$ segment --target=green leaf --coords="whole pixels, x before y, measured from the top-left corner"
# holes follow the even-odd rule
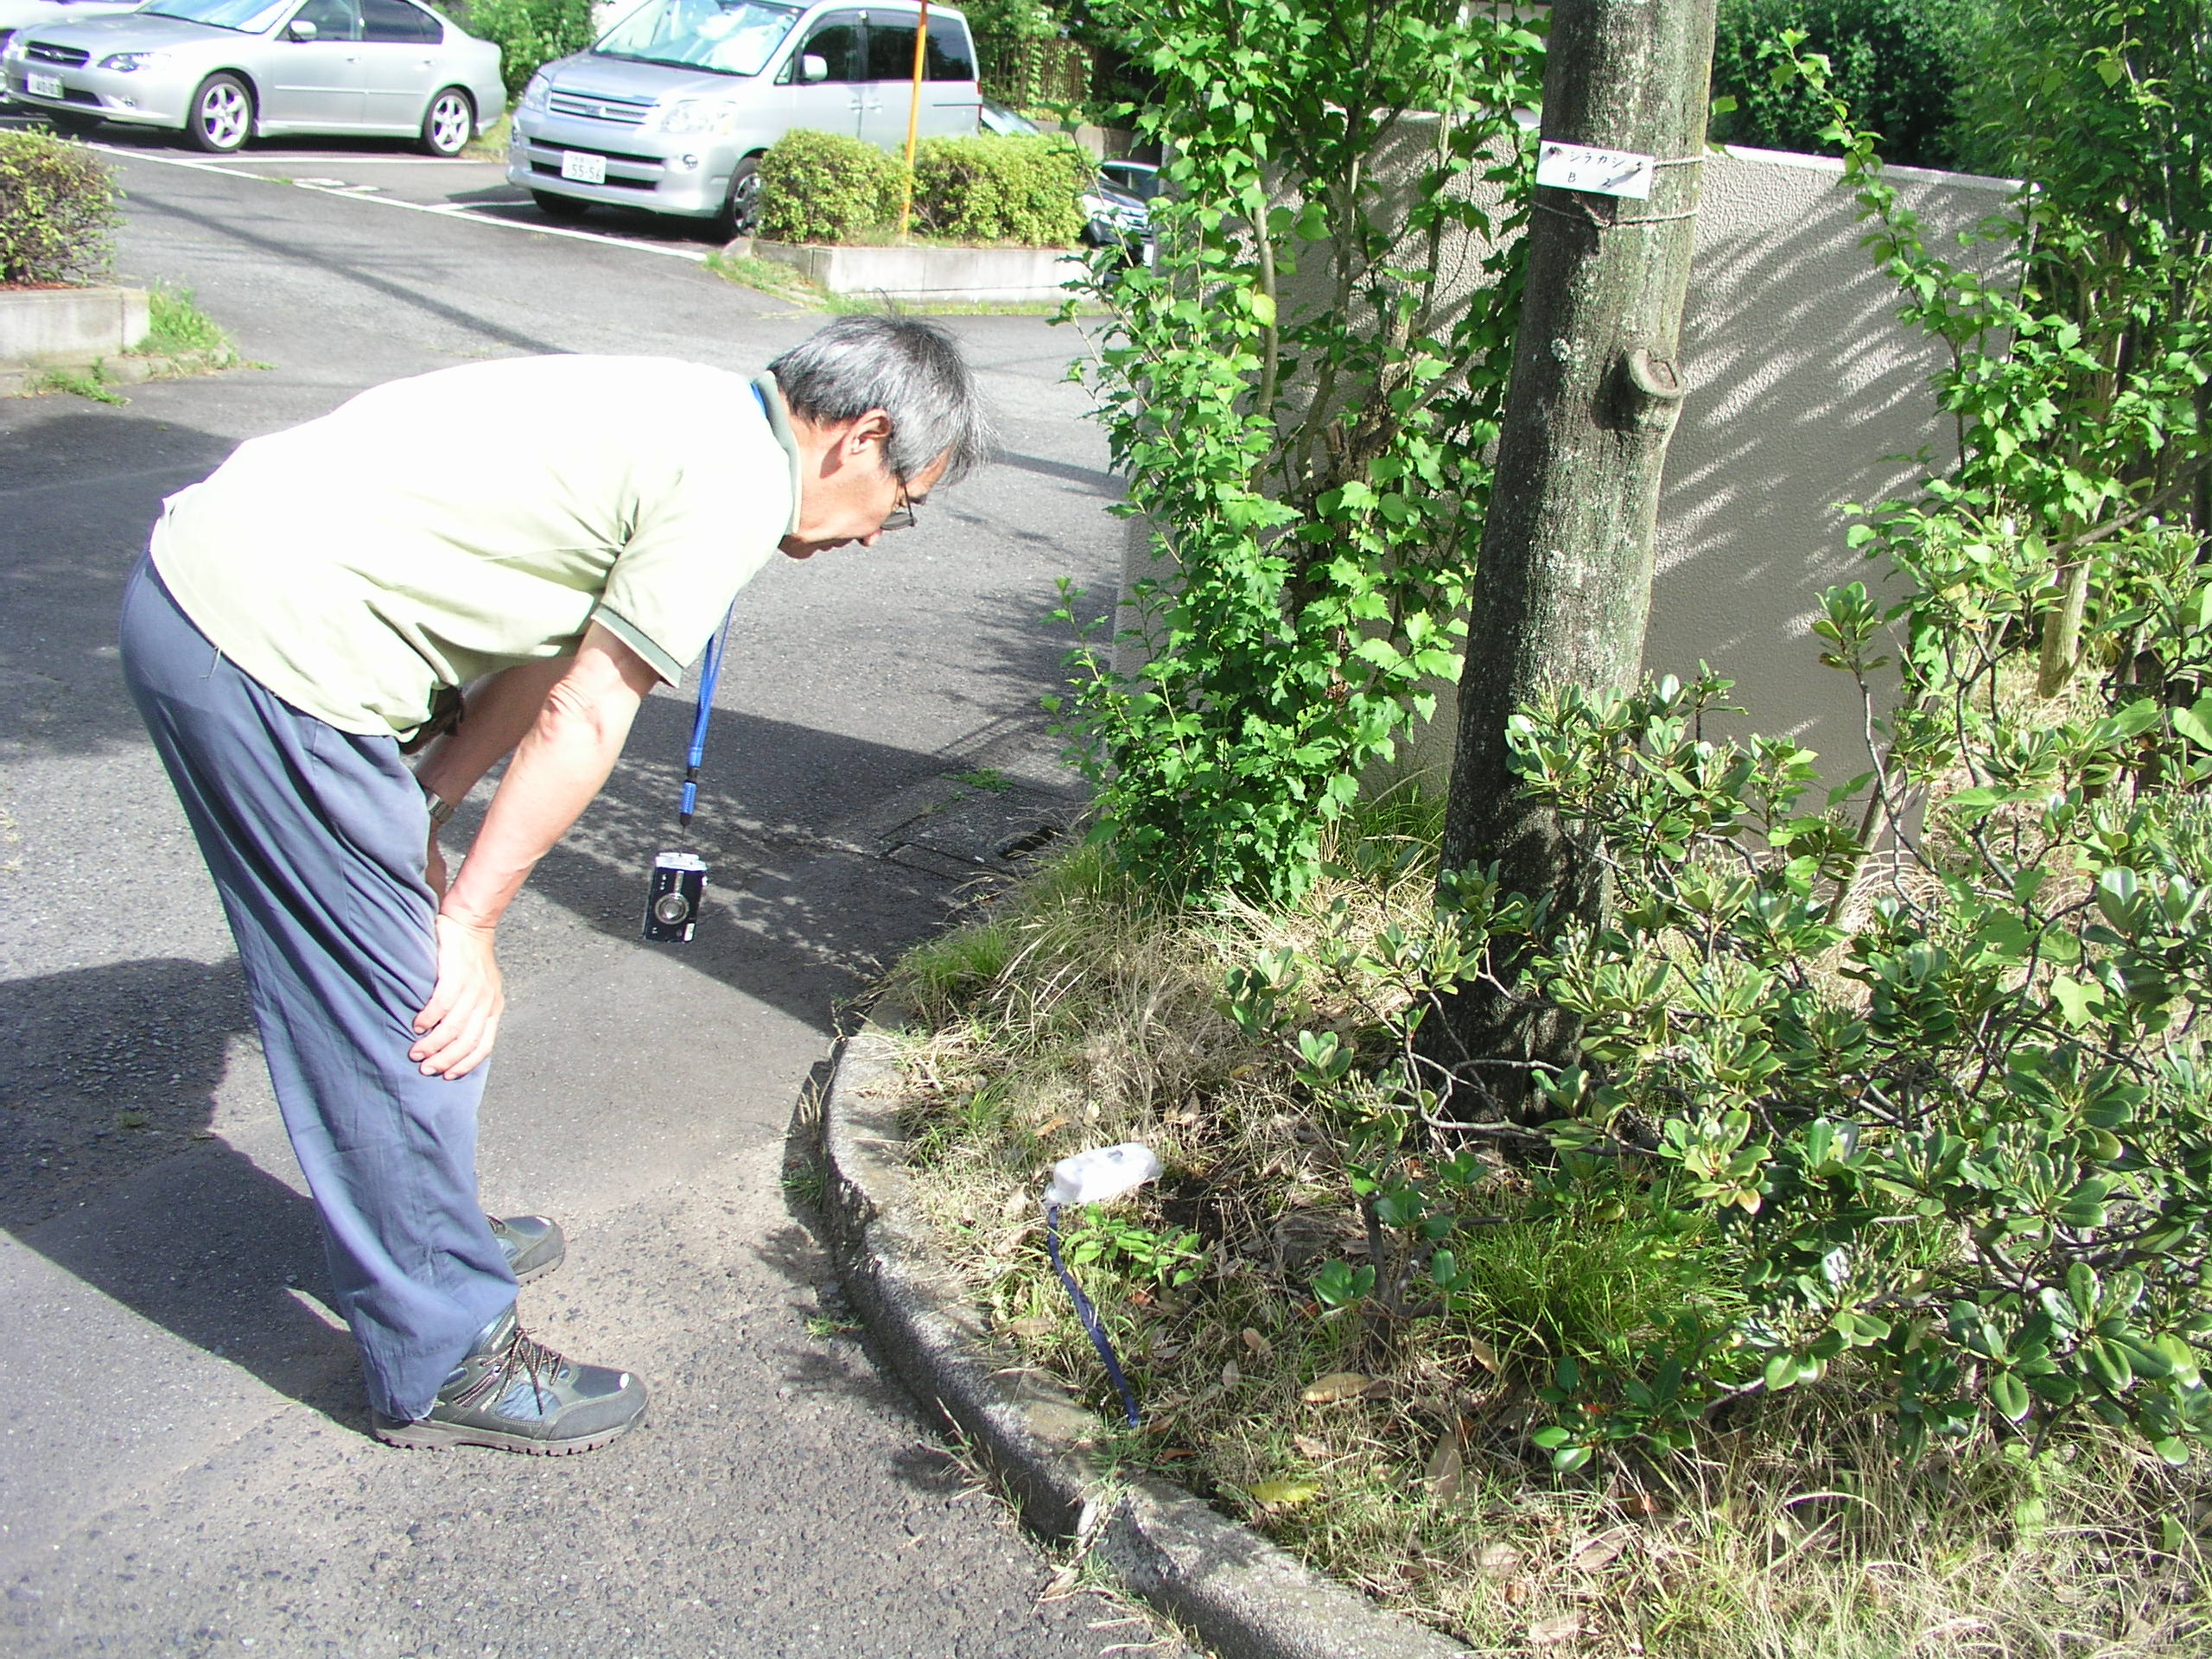
[[[1256,291],[1249,296],[1249,308],[1255,319],[1264,327],[1273,327],[1278,319],[1276,302],[1273,296]]]
[[[2177,732],[2199,747],[2212,749],[2212,691],[2199,697],[2195,704],[2189,708],[2177,708],[2171,711],[2171,720]]]
[[[2027,1416],[2031,1404],[2028,1391],[2018,1377],[2010,1372],[1999,1372],[1991,1377],[1988,1387],[1990,1396],[1999,1410],[2007,1420],[2018,1423]]]
[[[2051,997],[2059,1006],[2063,1019],[2069,1027],[2079,1028],[2089,1023],[2094,1009],[2101,1006],[2105,999],[2105,992],[2101,985],[2063,976],[2053,978],[2050,987]]]

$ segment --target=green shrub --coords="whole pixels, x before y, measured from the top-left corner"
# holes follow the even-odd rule
[[[1724,142],[1802,152],[1838,154],[1836,143],[1822,136],[1830,118],[1827,109],[1795,76],[1777,86],[1771,72],[1787,60],[1775,41],[1784,29],[1805,32],[1804,51],[1825,54],[1831,61],[1833,86],[1863,124],[1882,134],[1881,155],[1892,162],[1935,167],[1955,167],[1960,159],[1955,131],[1963,76],[1983,10],[1977,0],[1722,0],[1713,68],[1713,92],[1736,99],[1736,109],[1716,120],[1714,136]]]
[[[1077,241],[1084,223],[1079,198],[1095,178],[1094,164],[1081,149],[1063,137],[976,137],[928,140],[916,149],[914,190],[916,227],[928,233],[971,242],[1009,242],[1039,247],[1064,246]]]
[[[852,240],[889,226],[898,215],[901,189],[901,165],[887,153],[855,137],[802,129],[786,133],[761,157],[759,232],[767,239],[787,242],[832,243]]]
[[[47,284],[88,282],[105,273],[112,254],[109,232],[118,220],[113,210],[117,191],[112,174],[86,147],[32,131],[0,131],[0,284]]]
[[[596,37],[590,0],[473,0],[465,12],[468,32],[502,48],[502,75],[510,99],[515,98],[543,64],[582,50]]]

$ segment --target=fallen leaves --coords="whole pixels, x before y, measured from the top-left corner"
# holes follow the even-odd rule
[[[1427,1459],[1423,1480],[1431,1497],[1440,1503],[1450,1503],[1458,1498],[1463,1484],[1464,1464],[1460,1433],[1456,1425],[1443,1434]]]
[[[1271,1355],[1272,1346],[1268,1340],[1255,1329],[1246,1327],[1240,1333],[1240,1340],[1255,1358],[1265,1360]]]
[[[1309,1480],[1281,1479],[1259,1483],[1250,1489],[1250,1495],[1255,1502],[1270,1508],[1289,1507],[1307,1502],[1317,1496],[1319,1489],[1317,1484]]]
[[[1630,1530],[1625,1528],[1618,1528],[1585,1541],[1569,1554],[1567,1563],[1570,1567],[1586,1572],[1595,1572],[1608,1565],[1623,1553],[1629,1541]]]
[[[1513,1573],[1522,1562],[1522,1553],[1509,1543],[1494,1541],[1483,1546],[1477,1554],[1475,1565],[1478,1573],[1486,1577],[1504,1578]]]
[[[1556,1645],[1573,1641],[1582,1634],[1586,1627],[1584,1617],[1580,1612],[1568,1612],[1535,1622],[1529,1626],[1527,1638],[1529,1645],[1538,1647]]]
[[[1302,1399],[1308,1403],[1333,1403],[1361,1398],[1374,1386],[1374,1378],[1362,1373],[1347,1371],[1328,1373],[1317,1379],[1303,1391]]]

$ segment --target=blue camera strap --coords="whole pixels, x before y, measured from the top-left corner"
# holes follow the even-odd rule
[[[725,645],[735,610],[734,600],[709,642],[700,669],[694,724],[686,758],[686,768],[680,795],[679,827],[688,829],[695,814],[699,779],[706,749],[707,739]],[[766,419],[767,414],[765,398],[757,385],[750,388]]]

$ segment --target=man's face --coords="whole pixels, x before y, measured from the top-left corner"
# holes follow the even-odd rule
[[[886,464],[886,444],[890,433],[889,421],[879,411],[871,411],[842,426],[816,429],[826,442],[803,467],[798,528],[779,544],[787,556],[802,560],[823,550],[853,543],[873,546],[899,509],[921,505],[946,467],[942,458],[903,484]]]

